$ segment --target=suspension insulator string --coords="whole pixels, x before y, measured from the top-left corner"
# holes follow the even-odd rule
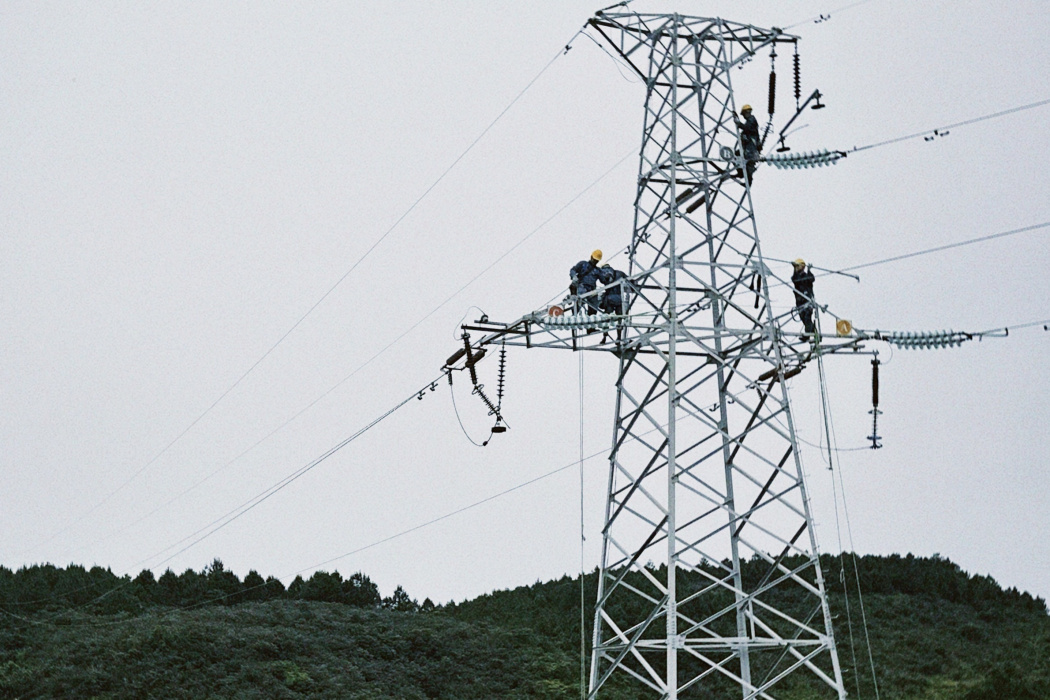
[[[878,449],[882,447],[880,442],[881,438],[878,434],[877,426],[878,416],[882,414],[878,407],[879,405],[879,370],[880,362],[877,355],[871,360],[872,370],[872,400],[873,408],[869,413],[873,418],[873,425],[872,434],[867,438],[872,441],[871,449]]]
[[[777,55],[774,46],[770,55],[771,63],[768,93],[767,108],[768,120],[758,147],[760,151],[764,148],[764,144],[772,128],[775,108],[776,83],[775,60]]]
[[[775,70],[771,69],[769,77],[768,97],[767,108],[767,113],[771,118],[775,111],[776,79],[776,74]]]
[[[801,94],[800,71],[800,59],[797,48],[797,41],[794,48],[793,64],[794,82],[794,94],[796,102],[796,112],[800,109],[799,103]]]
[[[501,343],[498,371],[497,398],[497,408],[501,408],[505,385],[506,359],[506,350],[505,343]]]
[[[506,351],[505,342],[501,342],[499,365],[498,371],[497,400],[494,412],[496,416],[496,422],[491,430],[490,440],[492,435],[505,433],[508,427],[503,420],[501,412],[503,394],[504,396],[506,365]]]

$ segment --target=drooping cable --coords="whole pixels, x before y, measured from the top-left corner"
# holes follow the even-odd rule
[[[451,379],[451,374],[449,374],[449,383],[451,400],[456,418],[461,430],[468,441],[476,447],[483,447],[484,445],[475,441],[468,433],[463,423],[457,407],[454,390]]]
[[[580,593],[580,611],[579,615],[580,631],[580,692],[581,700],[586,700],[586,644],[585,621],[585,586],[584,582],[585,562],[585,555],[584,460],[584,427],[585,405],[584,364],[584,353],[578,352],[578,363],[579,427],[579,454],[580,522],[580,571],[579,575]]]
[[[581,33],[589,39],[604,53],[609,57],[617,71],[625,81],[633,83],[639,83],[643,82],[641,78],[636,75],[632,67],[629,73],[625,74],[622,67],[622,59],[611,54],[602,43],[585,31]]]

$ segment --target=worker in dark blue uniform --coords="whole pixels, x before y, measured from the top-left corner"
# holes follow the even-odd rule
[[[589,260],[581,261],[570,269],[570,293],[574,295],[583,295],[595,290],[602,274],[599,266],[602,256],[602,250],[593,251]],[[600,305],[600,300],[596,294],[586,298],[586,305],[585,309],[589,314],[598,312]]]
[[[813,317],[815,306],[813,287],[815,278],[803,259],[799,258],[792,263],[794,271],[792,277],[796,306],[799,316],[803,323],[806,335],[813,335],[815,328]]]
[[[740,132],[740,139],[744,157],[746,161],[747,183],[751,183],[760,153],[760,143],[759,126],[757,120],[752,113],[752,108],[748,103],[741,107],[741,114],[743,121],[737,120],[736,124]]]
[[[622,271],[612,268],[609,264],[601,267],[601,281],[606,287],[602,300],[601,307],[604,312],[612,314],[624,314],[626,309],[628,299],[625,279],[627,275]]]

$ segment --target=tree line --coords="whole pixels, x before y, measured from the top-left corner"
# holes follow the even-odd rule
[[[109,569],[96,566],[89,568],[74,564],[64,568],[48,564],[31,565],[14,570],[0,565],[0,608],[16,614],[22,614],[78,608],[97,613],[137,612],[153,606],[194,607],[205,605],[234,605],[245,602],[279,600],[299,600],[338,603],[360,608],[385,608],[405,612],[433,610],[434,605],[428,598],[420,605],[399,585],[389,597],[382,597],[376,584],[365,573],[357,572],[345,578],[337,571],[316,571],[307,579],[297,575],[287,587],[274,576],[263,577],[253,568],[241,579],[217,558],[199,572],[189,568],[179,575],[168,569],[158,578],[148,568],[133,578],[128,575],[118,576]]]

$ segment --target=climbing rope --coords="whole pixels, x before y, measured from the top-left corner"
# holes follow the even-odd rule
[[[848,536],[855,577],[857,584],[858,600],[869,664],[871,670],[873,686],[876,700],[880,700],[880,696],[868,625],[860,580],[859,567],[857,560],[856,549],[854,545],[843,478],[839,469],[838,477],[839,487],[842,493],[843,511],[846,522]],[[833,476],[833,487],[834,485],[834,474]]]
[[[585,414],[584,395],[584,353],[580,352],[578,356],[579,427],[579,475],[580,497],[580,573],[579,577],[580,587],[580,690],[581,700],[586,700],[586,644],[585,621],[585,587],[584,578],[585,564],[584,475],[584,418]]]
[[[832,472],[833,502],[835,510],[836,532],[839,551],[840,579],[842,583],[853,667],[858,700],[862,697],[859,670],[856,654],[856,650],[846,573],[846,554],[843,544],[839,508],[839,491],[841,491],[843,504],[843,514],[846,519],[854,571],[863,632],[871,669],[875,698],[879,700],[879,692],[863,598],[854,544],[846,506],[845,491],[841,471],[834,468],[834,453],[838,451],[833,423],[822,354],[817,354],[817,361],[823,423],[826,440],[828,469]],[[820,328],[818,319],[818,338]],[[836,489],[836,471],[838,485]]]
[[[840,579],[843,589],[848,633],[858,700],[862,697],[859,678],[857,671],[856,646],[853,631],[852,615],[847,584],[845,577],[845,551],[843,547],[837,495],[833,485],[833,498],[836,522],[836,530],[840,561]],[[817,360],[820,394],[821,408],[824,430],[824,436],[828,449],[825,461],[834,478],[834,465],[830,425],[831,421],[823,359],[822,355],[818,353]],[[820,330],[819,315],[817,321],[817,343],[819,346]]]

